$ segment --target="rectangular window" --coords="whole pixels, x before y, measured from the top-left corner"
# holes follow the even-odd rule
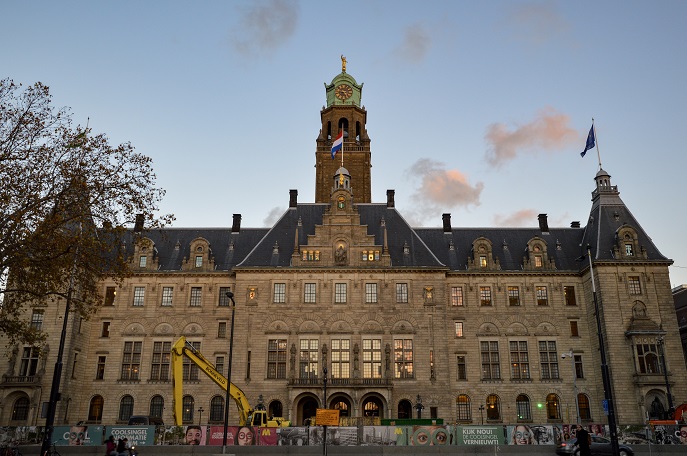
[[[628,256],[633,256],[633,248],[632,244],[628,243],[626,244],[625,245],[625,255]]]
[[[191,287],[190,300],[190,306],[201,306],[202,300],[202,287]]]
[[[375,283],[366,283],[365,286],[365,302],[368,303],[377,303],[377,284]]]
[[[575,290],[574,286],[564,286],[564,294],[565,304],[568,306],[575,306],[577,305],[576,301]]]
[[[98,356],[96,371],[96,380],[102,380],[104,379],[104,375],[106,362],[106,356]]]
[[[463,322],[454,322],[455,328],[455,337],[463,337]]]
[[[23,377],[26,376],[32,376],[36,374],[39,358],[39,351],[38,347],[24,347],[23,349],[21,362],[20,364],[19,375]]]
[[[536,289],[536,295],[537,305],[542,306],[548,306],[548,296],[547,287],[545,286],[537,286]]]
[[[134,291],[133,306],[142,306],[144,305],[145,293],[145,287],[134,287]]]
[[[37,331],[41,331],[42,329],[43,322],[44,316],[44,311],[42,310],[34,310],[32,314],[31,321],[31,328],[36,330]]]
[[[105,338],[109,337],[110,333],[110,328],[111,322],[106,322],[108,321],[104,322],[103,321],[102,326],[101,337]]]
[[[579,379],[583,379],[584,377],[583,367],[582,356],[580,355],[574,355],[575,368],[576,378]]]
[[[171,342],[153,342],[153,348],[150,380],[160,380],[165,381],[170,380],[169,371],[170,371],[171,349]]]
[[[363,378],[382,378],[381,363],[382,356],[381,347],[381,339],[363,339]]]
[[[319,339],[302,339],[300,342],[299,367],[299,378],[304,379],[314,379],[318,378],[319,368],[318,359]]]
[[[198,268],[202,267],[203,263],[203,256],[201,255],[199,255],[195,257],[195,267]]]
[[[462,306],[464,305],[463,296],[463,291],[462,287],[458,286],[451,288],[451,305],[454,306]]]
[[[307,303],[316,303],[316,283],[305,283],[304,286],[304,302]]]
[[[484,341],[480,343],[480,348],[482,364],[482,380],[491,380],[500,379],[500,363],[498,347],[498,341]]]
[[[227,374],[224,371],[224,363],[225,357],[222,355],[215,357],[215,367],[216,371],[224,376]]]
[[[406,283],[397,283],[396,286],[396,302],[399,303],[408,303],[408,284]]]
[[[161,305],[164,306],[172,306],[173,296],[173,287],[163,287],[162,290],[162,298]]]
[[[492,306],[491,289],[490,287],[480,287],[480,305],[483,306]]]
[[[275,283],[274,285],[273,302],[276,303],[285,303],[286,288],[286,284],[284,283]]]
[[[331,378],[350,378],[350,339],[331,339]]]
[[[142,255],[139,259],[139,267],[141,268],[145,268],[147,264],[147,256]]]
[[[541,268],[543,265],[543,259],[541,255],[535,255],[534,258],[535,267],[537,268]]]
[[[232,289],[229,287],[219,287],[219,289],[218,306],[223,307],[228,307],[230,304],[230,300],[227,295],[227,293]]]
[[[629,276],[628,279],[629,293],[632,295],[638,295],[642,293],[641,288],[641,286],[639,276]]]
[[[267,377],[271,379],[286,379],[287,342],[287,339],[270,339],[268,342],[268,364]]]
[[[662,372],[659,362],[660,358],[657,346],[655,343],[647,344],[638,343],[636,346],[639,373],[646,374],[658,374]]]
[[[574,337],[579,337],[578,322],[579,321],[573,320],[570,321],[570,326],[571,336]]]
[[[519,287],[515,286],[508,286],[507,290],[509,303],[510,306],[520,306],[520,302]]]
[[[466,361],[466,357],[463,355],[458,355],[457,358],[457,379],[460,380],[467,380]]]
[[[336,283],[335,286],[335,303],[346,303],[347,301],[347,284],[343,283]]]
[[[413,339],[394,339],[394,354],[395,374],[395,378],[414,378],[413,359]]]
[[[123,356],[121,370],[121,380],[139,380],[142,348],[142,342],[126,341],[124,344]]]
[[[116,288],[114,287],[106,287],[104,305],[107,306],[113,306],[116,294]]]
[[[529,358],[528,356],[527,341],[511,341],[509,344],[510,348],[511,366],[511,379],[530,379]]]
[[[225,322],[218,322],[218,333],[217,337],[220,338],[226,338],[227,328],[227,323]]]
[[[539,341],[539,346],[541,370],[541,379],[559,379],[558,356],[555,341]]]
[[[199,378],[199,367],[185,357],[184,358],[182,369],[182,379],[184,380],[197,381]],[[196,350],[200,351],[201,342],[192,342],[188,341]]]

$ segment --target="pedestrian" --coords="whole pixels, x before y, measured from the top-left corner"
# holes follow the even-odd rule
[[[581,426],[582,425],[577,425],[577,433],[576,431],[577,444],[580,451],[580,456],[591,456],[591,436],[588,431]]]
[[[117,456],[117,445],[113,436],[111,434],[106,442],[106,456]]]

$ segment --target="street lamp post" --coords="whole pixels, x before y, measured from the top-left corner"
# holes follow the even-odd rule
[[[577,425],[581,423],[578,396],[578,389],[576,380],[577,378],[575,366],[575,362],[574,355],[572,347],[569,352],[561,354],[561,358],[565,359],[566,358],[571,358],[572,373],[573,377],[575,400]]]
[[[591,252],[591,247],[587,245],[587,255],[589,262],[590,274],[592,286],[593,301],[594,305],[598,336],[600,356],[601,360],[602,378],[604,390],[604,396],[607,407],[607,409],[612,455],[619,456],[619,447],[616,420],[614,408],[612,390],[609,371],[606,356],[604,340],[601,326],[600,313],[597,297],[593,267]]]
[[[481,425],[483,425],[484,424],[483,413],[485,409],[485,407],[483,404],[479,406],[479,408],[481,419]]]
[[[325,365],[323,368],[323,408],[328,409],[327,402],[327,368]],[[326,456],[327,454],[327,427],[325,424],[323,427],[323,455]]]
[[[198,409],[199,415],[199,423],[197,424],[201,425],[202,423],[202,414],[204,411],[203,407],[201,407]]]
[[[227,290],[226,295],[231,302],[231,321],[230,340],[229,349],[228,368],[226,392],[225,402],[224,419],[223,448],[222,453],[226,454],[228,428],[229,410],[231,379],[232,366],[233,346],[234,325],[235,315],[235,301],[233,292]]]
[[[675,411],[668,377],[664,346],[665,342],[663,335],[659,335],[656,339],[658,345],[660,350],[660,356],[662,364],[662,368],[664,376],[667,397],[669,409],[668,410],[668,419],[672,419],[672,416]]]
[[[418,394],[416,398],[416,402],[415,406],[417,413],[417,418],[420,419],[421,419],[421,415],[423,408],[424,410],[424,406],[422,403],[422,399],[420,395]]]

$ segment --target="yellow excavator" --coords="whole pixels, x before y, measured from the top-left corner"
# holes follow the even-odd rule
[[[183,360],[184,356],[194,363],[226,393],[228,381],[197,349],[182,336],[177,341],[172,348],[171,361],[173,373],[174,403],[174,419],[177,426],[182,426],[183,370]],[[261,409],[252,410],[244,392],[234,384],[230,382],[229,394],[236,404],[238,411],[240,426],[279,427],[289,427],[291,422],[280,417],[267,417],[267,410]]]

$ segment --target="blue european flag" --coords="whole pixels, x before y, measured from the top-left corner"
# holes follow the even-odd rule
[[[581,156],[584,157],[587,151],[595,147],[595,143],[594,126],[592,125],[589,132],[587,139],[585,148],[583,152],[581,152]]]

